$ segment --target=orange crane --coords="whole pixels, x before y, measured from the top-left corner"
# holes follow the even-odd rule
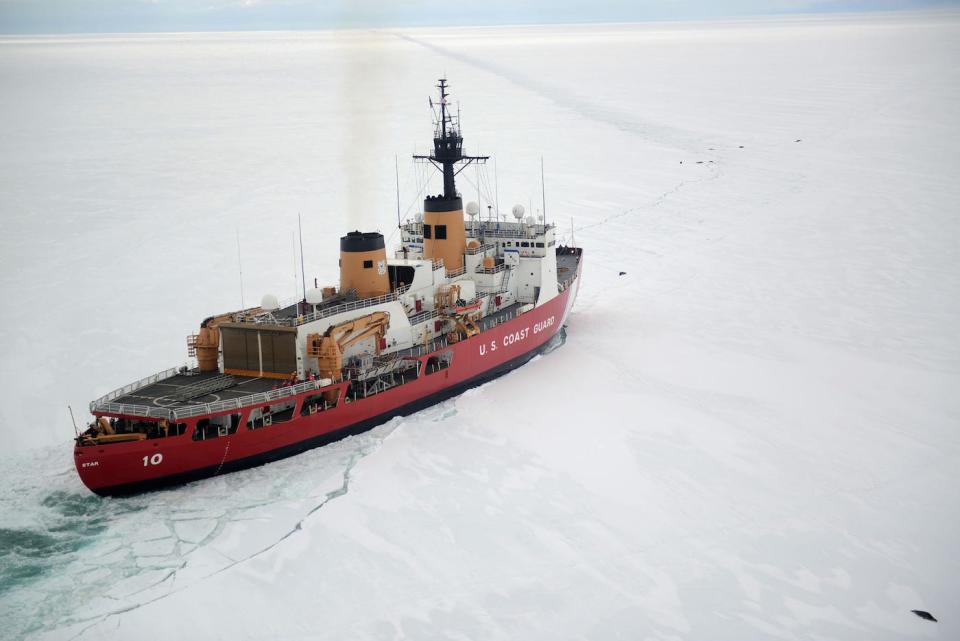
[[[372,313],[330,326],[323,334],[315,333],[307,335],[307,355],[318,359],[318,377],[337,380],[341,378],[343,364],[342,359],[343,351],[352,345],[367,338],[374,337],[375,353],[379,355],[381,342],[389,325],[389,313],[380,311]]]
[[[239,317],[252,317],[264,311],[259,306],[206,318],[202,323],[198,334],[187,336],[188,356],[197,358],[199,370],[203,372],[212,372],[218,369],[220,338],[219,324],[235,321]]]

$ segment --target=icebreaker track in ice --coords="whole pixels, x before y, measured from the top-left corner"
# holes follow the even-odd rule
[[[476,220],[478,204],[468,203],[469,224],[465,224],[463,203],[454,179],[463,165],[486,162],[487,156],[465,156],[459,120],[450,110],[446,79],[438,81],[432,154],[413,156],[443,172],[443,193],[425,197],[422,216],[401,226],[401,247],[388,259],[383,234],[350,232],[340,239],[340,284],[304,292],[303,298],[284,305],[267,295],[260,307],[210,316],[186,342],[195,366],[167,370],[120,389],[89,404],[94,421],[75,441],[75,466],[86,486],[101,495],[124,495],[214,476],[277,460],[371,428],[397,416],[415,412],[518,367],[540,352],[560,330],[576,297],[582,264],[582,249],[557,245],[555,226],[513,207],[516,221]]]

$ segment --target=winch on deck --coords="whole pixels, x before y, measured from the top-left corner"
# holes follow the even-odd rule
[[[306,344],[306,355],[317,359],[317,371],[320,378],[338,380],[342,379],[343,361],[343,350],[365,339],[373,338],[375,354],[380,355],[383,339],[389,326],[389,312],[374,312],[330,327],[322,334],[316,333],[308,334]]]

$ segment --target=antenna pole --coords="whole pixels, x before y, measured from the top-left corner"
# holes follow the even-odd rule
[[[480,185],[480,174],[479,167],[480,169],[479,163],[475,165],[476,169],[477,190],[478,198],[477,202],[478,206],[478,213],[483,210],[481,209],[482,203],[482,199]]]
[[[240,242],[239,227],[236,230],[237,247],[238,251],[238,259],[239,279],[241,298],[241,310],[245,309],[244,294],[242,270],[242,255],[241,251]]]
[[[440,95],[440,118],[434,133],[433,152],[428,155],[414,155],[414,159],[420,161],[429,161],[438,169],[442,169],[444,189],[442,195],[442,200],[451,201],[461,197],[456,188],[455,177],[469,162],[484,162],[489,158],[484,156],[464,156],[462,147],[463,139],[461,133],[459,119],[459,109],[455,117],[451,112],[453,106],[448,103],[447,83],[446,78],[440,78],[437,85]],[[456,166],[461,163],[467,163],[458,170]]]
[[[544,168],[543,156],[541,156],[541,185],[542,197],[543,217],[543,221],[544,229],[546,226],[546,216],[545,193]]]
[[[439,85],[441,97],[441,137],[445,139],[446,137],[446,123],[447,119],[446,110],[446,79],[444,78],[439,81]]]
[[[71,421],[72,421],[75,433],[75,436],[79,436],[79,432],[75,419],[74,415],[72,411],[72,407],[68,404],[68,409],[71,417]]]
[[[399,171],[398,168],[398,157],[395,153],[395,165],[396,187],[396,205],[397,209],[398,231],[402,226],[401,222],[400,203]]]
[[[302,229],[301,216],[298,211],[298,224],[300,245],[301,273],[301,280],[303,287],[303,296],[304,304],[306,301],[306,291],[305,274],[303,250],[302,237]]]
[[[496,157],[494,157],[495,188],[495,210],[498,222],[499,220],[499,202],[498,181],[497,164]]]
[[[296,234],[293,232],[291,232],[291,247],[292,253],[293,269],[292,274],[294,278],[295,294],[296,294],[299,288],[296,287],[297,283],[296,268],[297,259],[296,244]]]

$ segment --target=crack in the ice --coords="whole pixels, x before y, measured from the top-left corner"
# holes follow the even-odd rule
[[[715,164],[710,166],[711,174],[709,177],[694,179],[687,179],[679,181],[676,185],[657,196],[650,204],[643,207],[633,207],[614,214],[611,214],[600,220],[595,222],[573,227],[574,231],[580,231],[596,227],[602,226],[614,220],[631,215],[644,210],[656,208],[664,202],[671,196],[677,193],[688,184],[696,184],[716,180],[723,176],[718,166]]]
[[[621,131],[647,140],[651,140],[693,153],[704,153],[702,140],[688,131],[660,124],[639,121],[635,117],[601,106],[551,85],[539,79],[526,76],[513,69],[485,60],[472,57],[402,33],[393,33],[396,37],[493,74],[518,86],[525,91],[530,91],[554,103],[562,108],[571,110],[590,120],[603,123]],[[719,166],[719,157],[697,162],[708,169],[711,175],[705,178],[683,180],[660,195],[648,207],[634,207],[606,217],[600,221],[580,226],[573,226],[572,232],[604,225],[616,219],[658,206],[687,185],[715,180],[722,176]],[[713,146],[708,151],[717,151]]]
[[[121,580],[151,577],[128,592],[101,595],[104,599],[104,607],[98,612],[84,615],[76,611],[58,620],[56,626],[73,639],[83,637],[98,625],[107,624],[110,617],[116,617],[164,599],[248,561],[264,555],[306,528],[308,520],[333,500],[348,494],[354,469],[360,461],[375,452],[401,424],[396,422],[384,426],[379,433],[374,432],[357,446],[346,450],[348,457],[341,471],[342,481],[339,486],[314,498],[317,502],[272,543],[239,558],[218,550],[219,566],[185,580],[181,579],[182,571],[190,569],[190,556],[201,549],[205,549],[235,522],[263,519],[246,515],[244,511],[268,505],[274,501],[250,500],[225,511],[210,505],[212,513],[203,513],[202,503],[183,510],[160,494],[154,502],[161,510],[159,522],[155,521],[156,526],[165,526],[167,532],[161,535],[151,531],[143,541],[161,541],[171,537],[176,541],[172,559],[175,563],[137,567],[138,553],[130,546],[114,541],[101,557],[120,554],[122,558],[90,567],[107,570],[112,576]],[[212,521],[212,526],[207,533],[192,541],[185,541],[178,529],[179,524]],[[438,407],[434,420],[446,420],[457,413],[456,408],[446,404]],[[564,333],[562,329],[557,338],[552,339],[544,351],[551,351],[563,343]],[[119,503],[112,507],[132,505]],[[105,503],[101,507],[113,505]]]
[[[337,488],[324,494],[323,499],[313,507],[277,540],[263,548],[245,557],[235,560],[224,553],[219,553],[231,560],[229,564],[201,577],[195,581],[178,589],[172,588],[165,593],[139,603],[133,603],[109,612],[85,619],[79,619],[65,622],[67,625],[91,622],[69,638],[71,641],[81,637],[89,630],[112,617],[116,617],[119,626],[119,616],[159,601],[180,592],[272,550],[298,532],[302,531],[306,521],[331,501],[347,494],[349,490],[352,471],[360,461],[377,451],[386,439],[397,429],[395,425],[374,443],[358,450],[350,458],[344,470],[342,484]],[[187,562],[183,561],[180,566],[167,573],[162,579],[131,594],[135,595],[154,588],[176,577],[177,573],[186,567]],[[194,552],[216,532],[223,530],[218,527],[190,552]]]
[[[665,125],[639,121],[625,114],[616,112],[564,91],[539,79],[525,76],[510,68],[485,60],[479,59],[400,33],[393,33],[396,37],[418,45],[442,55],[491,73],[512,83],[527,91],[533,92],[563,108],[571,110],[588,119],[609,125],[621,131],[689,150],[699,146],[702,143],[688,132]]]
[[[161,578],[155,582],[138,590],[130,593],[131,596],[139,594],[152,589],[164,583],[170,579],[175,578],[177,573],[181,570],[186,567],[186,561],[182,561],[178,566],[172,569]],[[114,598],[116,600],[120,600],[115,598]]]
[[[351,457],[343,474],[343,481],[340,487],[325,494],[323,500],[307,512],[292,528],[273,543],[254,553],[216,571],[204,578],[209,578],[230,569],[238,564],[251,560],[273,549],[296,533],[302,531],[304,522],[321,509],[331,501],[348,493],[351,473],[354,468],[360,461],[379,448],[384,440],[379,440],[374,447],[360,450]],[[383,438],[390,435],[392,431]]]

